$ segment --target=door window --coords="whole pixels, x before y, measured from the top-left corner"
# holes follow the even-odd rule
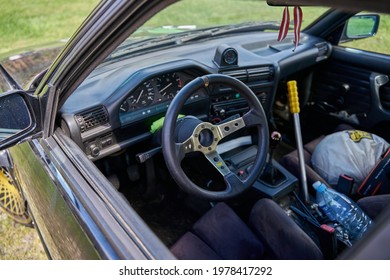
[[[379,13],[380,17],[379,26],[377,33],[372,37],[367,38],[363,39],[358,39],[343,43],[340,44],[340,46],[351,48],[359,49],[367,51],[390,55],[390,15],[380,14]],[[349,30],[350,34],[356,31],[356,30]],[[364,12],[360,14],[368,14]],[[348,34],[348,29],[347,32]]]

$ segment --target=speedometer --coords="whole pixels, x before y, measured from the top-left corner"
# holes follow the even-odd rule
[[[149,81],[145,82],[133,92],[132,91],[131,95],[121,104],[120,109],[123,113],[124,112],[130,111],[135,109],[145,107],[149,105],[153,102],[154,98],[154,88],[152,82],[152,80]]]

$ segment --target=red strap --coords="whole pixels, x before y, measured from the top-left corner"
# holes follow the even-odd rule
[[[294,50],[295,50],[299,43],[300,39],[300,32],[302,23],[303,15],[302,10],[300,7],[296,6],[294,8],[294,32],[295,42],[295,46]]]
[[[294,9],[294,29],[295,45],[294,50],[296,49],[299,44],[300,38],[300,32],[303,18],[303,14],[302,10],[299,6],[295,6]],[[277,40],[279,41],[283,40],[287,36],[289,28],[290,19],[289,10],[287,6],[286,6],[283,11],[283,15],[282,20],[280,27],[278,38]]]
[[[278,41],[280,41],[284,39],[287,35],[289,27],[290,19],[288,7],[287,6],[284,8],[282,20],[280,27],[278,38]]]

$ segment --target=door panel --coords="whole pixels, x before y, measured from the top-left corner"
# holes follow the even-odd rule
[[[311,102],[314,104],[313,111],[331,118],[335,119],[340,122],[347,122],[358,128],[364,129],[376,133],[385,137],[389,137],[386,127],[390,126],[390,82],[388,82],[390,73],[390,59],[388,56],[340,47],[334,47],[333,53],[330,59],[316,70],[313,77]]]
[[[316,74],[314,77],[313,97],[315,102],[326,102],[339,110],[348,110],[349,114],[358,113],[368,113],[370,109],[370,105],[371,101],[369,81],[370,76],[370,72],[355,66],[350,66],[338,61],[331,61],[323,66]]]

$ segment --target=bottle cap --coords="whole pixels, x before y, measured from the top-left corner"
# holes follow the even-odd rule
[[[315,181],[317,182],[313,183],[313,188],[318,192],[323,192],[325,191],[327,187],[322,183],[319,181]]]

